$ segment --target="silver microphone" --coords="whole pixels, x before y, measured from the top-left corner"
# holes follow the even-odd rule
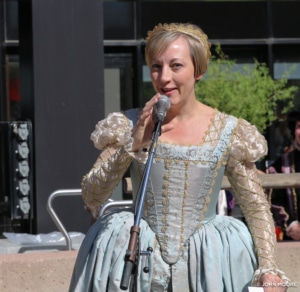
[[[171,105],[169,98],[165,95],[162,95],[161,97],[154,107],[154,109],[156,116],[158,120],[158,121],[162,122],[164,119],[166,115],[166,114],[169,109]]]

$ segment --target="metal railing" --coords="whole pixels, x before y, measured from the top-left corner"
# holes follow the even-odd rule
[[[66,242],[67,250],[71,250],[72,248],[72,244],[70,236],[61,222],[54,209],[53,208],[52,204],[54,199],[60,196],[77,196],[81,195],[81,189],[63,189],[61,190],[57,190],[51,193],[48,199],[47,204],[47,210],[50,216],[57,227],[61,232],[65,238]]]
[[[66,241],[66,246],[67,250],[72,250],[72,242],[68,232],[67,231],[58,216],[53,207],[53,202],[55,198],[62,196],[80,196],[81,194],[81,189],[60,189],[62,190],[57,190],[51,193],[48,199],[47,204],[47,210],[50,216],[58,229],[62,234],[64,237]],[[130,207],[132,204],[132,200],[116,201],[109,199],[100,209],[99,213],[99,217],[104,215],[107,210],[109,209],[123,207]]]
[[[263,188],[267,189],[294,188],[300,188],[300,173],[292,173],[290,174],[260,174],[259,176],[261,180]],[[54,199],[60,196],[76,196],[81,195],[81,189],[60,189],[62,190],[57,190],[50,194],[47,204],[47,209],[53,221],[57,227],[61,232],[65,238],[66,242],[67,249],[70,250],[72,249],[72,244],[71,239],[68,233],[53,208],[52,204]],[[109,209],[123,207],[129,207],[133,204],[131,200],[118,201],[114,201],[110,199],[101,207],[99,213],[99,217],[104,215]],[[231,187],[227,177],[224,177],[222,184],[222,189],[231,189]],[[127,182],[126,184],[127,188],[123,191],[127,194],[131,192],[131,184],[128,178],[126,178]]]

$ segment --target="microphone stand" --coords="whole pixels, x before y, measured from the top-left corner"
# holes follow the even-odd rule
[[[150,256],[152,249],[151,247],[148,247],[147,251],[140,251],[139,245],[140,224],[143,205],[146,194],[147,186],[150,173],[154,156],[156,150],[158,138],[161,133],[161,128],[162,120],[158,120],[153,131],[153,135],[148,157],[143,174],[141,182],[138,189],[135,212],[134,217],[134,224],[131,228],[130,233],[130,238],[127,251],[126,249],[125,262],[120,287],[123,290],[127,290],[129,286],[129,282],[132,275],[135,275],[134,279],[135,283],[131,284],[135,292],[136,286],[136,278],[138,271],[138,264],[139,256],[142,255]],[[149,272],[149,268],[145,267],[144,272]]]

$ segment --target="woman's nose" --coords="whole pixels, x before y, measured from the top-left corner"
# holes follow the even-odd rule
[[[169,67],[166,66],[162,68],[161,73],[161,80],[163,81],[167,81],[171,80],[172,76],[172,72]]]

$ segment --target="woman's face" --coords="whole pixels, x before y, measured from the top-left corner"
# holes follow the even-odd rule
[[[156,91],[169,97],[172,105],[176,105],[184,103],[191,98],[195,98],[194,87],[196,79],[200,79],[201,76],[195,79],[194,72],[194,66],[191,57],[188,43],[186,39],[180,37],[169,44],[166,50],[164,51],[158,56],[151,60],[150,67],[151,80]]]
[[[295,139],[297,144],[300,145],[300,121],[297,121],[295,127]]]

